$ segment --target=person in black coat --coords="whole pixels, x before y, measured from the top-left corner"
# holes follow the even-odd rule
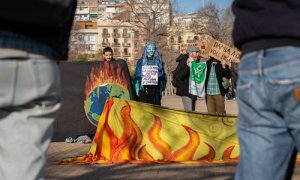
[[[187,49],[187,54],[181,54],[176,60],[177,63],[178,61],[178,65],[176,69],[176,84],[178,85],[176,91],[176,95],[181,96],[184,108],[187,111],[195,111],[197,96],[193,95],[189,93],[189,83],[190,69],[188,65],[188,61],[191,59],[197,59],[199,55],[200,50],[197,48],[192,46]]]

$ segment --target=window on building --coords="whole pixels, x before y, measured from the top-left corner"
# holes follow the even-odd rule
[[[137,39],[139,35],[139,32],[138,31],[134,31],[134,38],[136,38]]]
[[[84,39],[83,35],[78,35],[78,39],[79,41],[83,41]]]
[[[84,41],[87,42],[89,41],[89,36],[88,35],[84,35]]]
[[[113,51],[115,56],[119,56],[120,55],[119,48],[114,48],[114,50]]]
[[[108,29],[104,28],[103,30],[103,34],[108,34]]]
[[[128,55],[129,53],[128,54],[128,49],[126,48],[124,48],[124,55]]]
[[[174,43],[174,37],[172,35],[170,38],[170,43]]]
[[[138,47],[138,43],[136,42],[134,42],[134,48],[137,49]]]
[[[95,51],[96,49],[96,45],[94,44],[92,44],[88,46],[88,49],[91,51]]]
[[[105,38],[101,41],[104,43],[108,43],[108,39],[106,38]]]
[[[96,42],[97,36],[98,35],[92,35],[91,37],[91,41],[94,42]]]
[[[182,37],[180,35],[178,38],[178,43],[182,43]]]
[[[127,29],[123,29],[123,34],[126,35],[127,35],[128,31]]]

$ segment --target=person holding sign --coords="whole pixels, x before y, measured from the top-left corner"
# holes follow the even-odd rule
[[[134,76],[134,81],[135,91],[138,98],[138,101],[157,105],[161,105],[162,92],[165,90],[166,84],[166,74],[164,68],[164,63],[161,58],[155,42],[150,41],[146,43],[142,56],[137,62],[136,68]]]
[[[225,114],[226,113],[225,108],[225,94],[229,92],[229,87],[230,85],[229,80],[231,77],[231,72],[228,65],[227,66],[225,61],[220,61],[216,59],[213,58],[207,61],[207,71],[205,85],[207,109],[209,113]]]

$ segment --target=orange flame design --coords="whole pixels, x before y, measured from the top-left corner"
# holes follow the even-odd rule
[[[163,140],[162,139],[159,134],[162,127],[162,125],[161,121],[159,117],[154,115],[154,122],[148,133],[149,139],[150,141],[158,151],[162,154],[163,158],[162,160],[166,160],[168,159],[170,154],[171,154],[171,149],[170,145]]]
[[[145,146],[147,145],[143,145],[139,151],[138,156],[139,159],[141,160],[150,161],[154,161],[154,158],[151,156],[152,155],[147,152]]]
[[[97,161],[101,159],[105,159],[101,153],[101,152],[103,141],[102,137],[105,129],[105,125],[107,125],[108,119],[108,115],[114,103],[113,99],[111,98],[110,97],[107,101],[103,111],[103,114],[105,114],[105,120],[99,122],[93,141],[93,145],[96,145],[96,151],[94,152],[90,152],[84,157],[84,161],[87,162],[93,162]],[[103,125],[100,124],[105,124]]]
[[[190,136],[188,143],[184,146],[176,151],[170,156],[169,160],[172,161],[183,161],[192,160],[195,153],[200,143],[200,138],[197,132],[190,128],[190,127],[183,125],[182,125],[187,131],[189,134],[189,138]]]
[[[162,122],[159,116],[152,114],[154,118],[153,124],[152,124],[147,133],[148,136],[144,136],[142,131],[132,118],[131,113],[132,109],[130,104],[127,100],[125,105],[117,112],[113,109],[114,102],[114,98],[109,98],[104,109],[96,131],[92,146],[88,154],[82,157],[74,159],[68,162],[81,163],[118,163],[130,161],[131,163],[164,162],[219,162],[220,159],[215,159],[218,153],[223,153],[215,150],[212,145],[204,142],[208,147],[208,153],[202,157],[197,159],[193,159],[200,144],[200,134],[196,130],[184,125],[180,126],[189,134],[187,142],[181,147],[176,150],[172,149],[170,142],[166,141],[161,137],[161,133],[163,126]],[[112,112],[120,113],[122,126],[121,127],[123,131],[122,134],[117,136],[112,127],[115,124],[108,121],[112,121],[111,113]],[[239,157],[230,158],[235,147],[234,145],[227,148],[222,155],[222,161],[227,161],[236,162]],[[152,153],[152,151],[146,149],[147,144],[142,144],[144,138],[148,138],[151,143],[156,150],[161,153],[162,157],[161,159],[156,159]]]
[[[235,157],[236,158],[231,158],[231,154],[233,150],[235,147],[235,145],[228,147],[224,152],[222,158],[223,161],[237,161],[239,158],[239,156]]]
[[[117,67],[112,66],[114,65],[109,63],[110,62],[105,61],[103,65],[97,68],[95,68],[93,67],[90,74],[87,78],[85,84],[85,96],[88,97],[88,96],[94,89],[95,88],[103,84],[108,83],[114,83],[118,84],[124,88],[124,89],[128,90],[128,83],[123,70],[119,63]],[[116,67],[116,71],[114,70]]]
[[[110,160],[113,162],[118,162],[126,160],[135,160],[135,153],[137,149],[140,145],[142,141],[143,136],[142,133],[136,124],[132,119],[130,115],[131,108],[130,107],[129,103],[127,103],[121,110],[121,114],[123,125],[123,133],[121,137],[119,138],[116,136],[106,121],[105,125],[105,129],[110,138]]]
[[[216,153],[213,147],[207,143],[205,141],[205,143],[209,148],[209,153],[206,155],[198,159],[198,160],[202,161],[206,161],[210,162],[213,161],[216,155]]]

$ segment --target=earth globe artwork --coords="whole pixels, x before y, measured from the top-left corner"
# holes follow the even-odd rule
[[[91,91],[86,100],[85,106],[86,114],[89,120],[93,125],[97,126],[98,122],[99,119],[103,110],[107,99],[111,97],[114,97],[126,99],[130,99],[128,91],[121,87],[120,85],[116,84],[103,84],[97,87],[96,87]]]
[[[92,68],[90,74],[87,78],[85,84],[85,91],[84,110],[87,118],[92,125],[97,126],[100,117],[105,106],[106,100],[111,97],[121,98],[123,99],[130,100],[130,94],[128,89],[130,85],[129,81],[131,80],[125,77],[131,77],[124,74],[124,67],[120,66],[121,65],[114,66],[108,63],[104,63],[104,65],[99,67]]]

